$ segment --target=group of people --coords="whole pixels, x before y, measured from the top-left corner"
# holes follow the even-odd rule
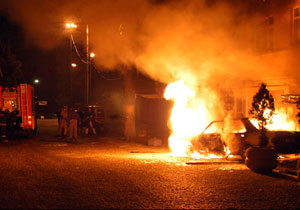
[[[77,141],[78,137],[78,135],[82,136],[91,134],[96,135],[96,127],[95,114],[92,108],[88,108],[87,112],[83,112],[80,108],[75,110],[72,106],[68,111],[66,107],[63,107],[59,113],[58,114],[58,121],[59,125],[58,130],[59,134],[57,135],[63,138],[67,137],[68,131],[69,133],[69,139]]]

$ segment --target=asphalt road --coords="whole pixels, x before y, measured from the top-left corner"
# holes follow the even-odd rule
[[[233,161],[199,162],[195,164],[185,164],[191,159],[172,157],[164,148],[155,148],[111,138],[81,138],[79,144],[69,143],[56,138],[56,121],[39,121],[39,131],[36,137],[25,140],[0,143],[0,208],[5,209],[9,208],[40,209],[157,209],[169,209],[238,208],[249,209],[262,208],[287,209],[300,207],[300,185],[295,179],[276,173],[269,175],[258,174],[248,170],[243,163]]]

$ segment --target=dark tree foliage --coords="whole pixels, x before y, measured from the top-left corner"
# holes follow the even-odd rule
[[[249,112],[254,118],[258,120],[258,124],[261,130],[260,141],[259,143],[260,147],[265,147],[268,143],[268,137],[266,136],[266,132],[265,127],[267,124],[272,122],[272,117],[274,113],[275,109],[274,102],[274,98],[266,88],[266,84],[262,83],[260,88],[258,92],[254,95],[252,103],[252,108]]]
[[[4,43],[0,41],[0,85],[8,87],[15,86],[20,83],[22,77],[21,64],[21,63],[11,51],[11,47],[9,43]]]
[[[299,98],[296,105],[297,109],[300,110],[300,98]],[[296,116],[298,120],[299,125],[300,123],[300,112],[298,112]]]

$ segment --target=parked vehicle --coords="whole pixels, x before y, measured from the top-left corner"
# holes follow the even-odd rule
[[[226,151],[224,150],[228,145],[231,155],[240,155],[244,160],[245,150],[249,147],[254,146],[258,146],[259,138],[260,134],[260,130],[255,127],[248,118],[243,118],[230,121],[230,125],[226,125],[225,121],[212,121],[197,138],[192,141],[191,152],[195,151],[200,152],[206,151],[217,154],[222,155],[226,155]],[[269,138],[269,145],[274,146],[278,153],[287,154],[296,153],[300,153],[300,132],[292,131],[273,131],[267,130],[267,135]]]
[[[8,110],[10,113],[15,112],[19,123],[20,121],[20,127],[21,135],[31,136],[35,132],[37,128],[35,113],[34,93],[34,89],[32,85],[26,84],[21,84],[15,87],[4,87],[0,86],[0,109],[4,110]]]

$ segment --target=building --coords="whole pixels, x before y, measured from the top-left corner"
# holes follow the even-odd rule
[[[268,63],[274,63],[274,70],[270,70],[271,74],[267,77],[259,79],[243,81],[239,81],[239,85],[233,88],[234,102],[233,109],[236,117],[248,117],[251,106],[252,98],[259,88],[261,83],[263,82],[267,84],[267,88],[273,96],[275,101],[275,108],[280,110],[295,120],[295,117],[298,111],[295,104],[291,104],[283,103],[282,96],[290,94],[295,95],[300,95],[300,78],[297,73],[300,66],[300,62],[299,58],[300,52],[300,0],[292,1],[263,0],[265,1],[257,1],[259,4],[257,13],[260,13],[260,19],[251,25],[253,34],[249,34],[249,40],[248,47],[252,49],[253,53],[262,61]]]

